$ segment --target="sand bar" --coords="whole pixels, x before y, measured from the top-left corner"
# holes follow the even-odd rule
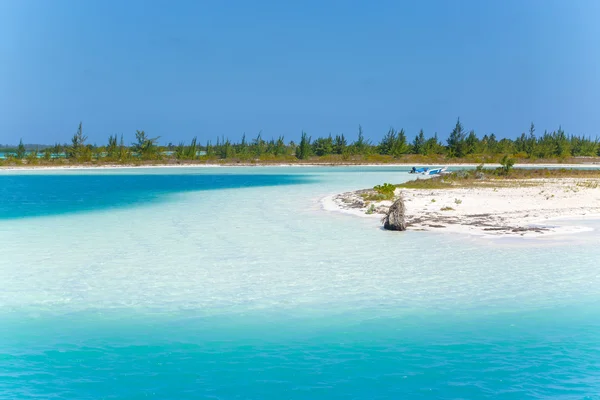
[[[600,179],[578,178],[560,178],[556,179],[531,179],[514,182],[514,186],[497,188],[488,187],[431,189],[396,189],[395,195],[404,197],[409,231],[431,231],[461,233],[496,237],[502,236],[538,237],[553,234],[575,233],[591,230],[584,227],[551,223],[557,219],[580,219],[600,217]],[[389,201],[368,202],[360,195],[367,191],[360,190],[325,197],[322,201],[323,208],[332,211],[340,211],[362,217],[380,219],[393,202]],[[372,204],[373,214],[366,213]]]

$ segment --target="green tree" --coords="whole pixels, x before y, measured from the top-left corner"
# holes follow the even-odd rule
[[[217,144],[215,148],[217,155],[222,159],[227,159],[234,158],[236,154],[235,149],[228,137],[226,140],[223,135],[220,142],[217,138]]]
[[[351,148],[351,152],[354,154],[367,155],[370,153],[370,149],[371,145],[369,141],[364,138],[363,130],[361,125],[359,125],[358,134],[357,140],[352,143]]]
[[[305,160],[309,158],[310,157],[311,149],[311,138],[304,132],[302,132],[300,144],[296,147],[296,156],[298,159]]]
[[[570,143],[571,151],[573,156],[588,156],[586,157],[596,156],[598,151],[598,139],[593,140],[589,137],[580,136],[570,136]]]
[[[397,131],[396,139],[392,149],[392,153],[391,154],[395,157],[399,157],[404,154],[408,153],[410,149],[408,145],[406,135],[404,129],[401,129],[398,133]]]
[[[501,168],[501,169],[504,175],[508,175],[510,171],[513,167],[515,163],[515,161],[507,155],[504,155],[501,161],[500,160]]]
[[[22,139],[21,139],[17,148],[16,153],[16,158],[19,159],[24,159],[26,154],[26,149],[23,143]]]
[[[334,151],[334,144],[333,139],[331,135],[326,138],[319,138],[315,140],[312,144],[312,150],[315,155],[320,156],[331,155]]]
[[[390,128],[385,136],[381,140],[378,146],[378,150],[379,154],[384,155],[391,155],[397,138],[396,131],[392,128]]]
[[[175,151],[175,158],[179,160],[185,159],[185,146],[184,142],[181,142],[176,146]]]
[[[286,148],[284,138],[283,136],[279,136],[277,140],[274,142],[273,149],[272,151],[275,156],[282,156],[286,154]]]
[[[52,158],[52,148],[50,147],[46,147],[44,150],[43,155],[43,159],[46,161],[50,161]]]
[[[117,136],[116,133],[113,137],[113,135],[109,136],[108,140],[108,144],[106,148],[106,154],[109,159],[114,159],[118,158],[118,149]]]
[[[425,147],[424,154],[428,155],[441,154],[444,152],[444,148],[440,142],[437,133],[435,133],[433,137],[429,138],[425,143]]]
[[[504,138],[498,142],[496,146],[496,153],[499,154],[514,154],[515,152],[515,144],[512,140],[505,138]]]
[[[27,164],[29,165],[33,165],[38,164],[38,158],[39,148],[36,148],[36,149],[29,152],[26,156]]]
[[[88,147],[92,154],[92,158],[99,160],[104,156],[106,151],[105,147],[94,144],[93,146],[88,146]]]
[[[448,155],[451,157],[463,157],[465,154],[465,132],[459,118],[456,123],[455,127],[447,140],[448,148]]]
[[[90,148],[86,145],[87,137],[83,133],[82,127],[82,123],[80,121],[77,132],[73,136],[71,140],[71,145],[67,147],[66,152],[67,158],[74,159],[78,161],[87,161],[91,160],[92,153]]]
[[[526,150],[530,158],[535,156],[537,141],[537,139],[535,135],[535,126],[533,122],[530,124],[529,135],[527,139]]]
[[[558,131],[553,134],[554,142],[555,140],[555,155],[561,158],[565,158],[571,156],[571,147],[568,139],[562,127],[559,127]]]
[[[243,133],[241,142],[238,144],[233,146],[235,149],[237,155],[244,159],[248,158],[250,150],[250,147],[247,141],[245,132]]]
[[[265,153],[266,148],[266,144],[261,135],[262,135],[262,131],[258,133],[257,137],[253,140],[251,145],[252,151],[254,157],[258,158],[263,154]]]
[[[486,147],[485,152],[489,154],[497,154],[498,152],[498,142],[495,134],[491,133],[488,138],[486,142]]]
[[[52,153],[56,159],[57,158],[61,157],[63,150],[64,147],[60,144],[56,142],[54,146],[52,146]]]
[[[142,131],[136,130],[136,141],[133,145],[133,151],[137,153],[138,157],[143,160],[149,160],[156,159],[160,157],[158,150],[157,144],[159,137],[153,138],[149,138],[143,130]]]
[[[339,135],[336,135],[333,146],[333,152],[336,154],[341,155],[346,153],[347,147],[347,141],[343,134]]]
[[[199,147],[197,143],[197,137],[194,137],[189,145],[186,150],[187,150],[186,154],[188,158],[192,160],[197,158],[197,154],[199,150]]]
[[[514,145],[516,152],[521,153],[527,153],[527,137],[525,133],[522,133],[520,137],[519,137],[514,141]]]
[[[479,142],[474,130],[471,130],[465,140],[465,154],[473,154],[477,152],[477,149]]]
[[[390,155],[396,157],[398,157],[408,152],[410,147],[408,146],[405,133],[403,129],[398,132],[396,132],[392,127],[388,132],[382,139],[378,146],[378,150],[379,154],[386,155]]]
[[[197,158],[197,152],[199,147],[197,144],[197,137],[194,137],[191,142],[189,146],[186,146],[182,141],[175,149],[175,158],[181,160],[193,160]]]
[[[426,139],[422,128],[417,135],[415,137],[412,144],[412,153],[422,155],[425,154],[426,147],[425,149]]]
[[[118,159],[122,162],[127,160],[131,157],[131,153],[129,149],[125,144],[123,134],[122,134],[120,139]]]

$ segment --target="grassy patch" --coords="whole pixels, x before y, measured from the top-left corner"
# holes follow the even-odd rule
[[[445,207],[443,207],[439,210],[444,211],[455,211],[455,209],[451,207],[447,206]]]
[[[363,193],[360,195],[364,201],[381,201],[388,200],[388,196],[387,196],[383,194],[373,192],[369,192],[367,193]]]
[[[579,182],[578,181],[577,186],[590,189],[595,189],[599,187],[599,182],[597,181],[582,181],[584,182]]]
[[[419,179],[408,181],[397,186],[401,188],[416,189],[439,189],[450,188],[454,186],[450,180],[439,177],[435,177],[428,179]]]
[[[386,197],[384,198],[387,200],[389,200],[393,199],[396,186],[389,183],[383,183],[385,184],[374,186],[373,190],[379,194]]]
[[[581,187],[592,188],[596,188],[600,186],[600,182],[591,179],[600,179],[600,170],[584,170],[560,168],[552,169],[545,168],[541,169],[526,168],[524,169],[512,169],[507,173],[505,169],[488,169],[478,168],[475,170],[464,170],[458,171],[445,175],[433,177],[429,179],[419,179],[408,181],[397,186],[401,188],[412,189],[437,189],[460,188],[489,187],[494,188],[535,186],[539,184],[536,179],[584,178],[591,180],[576,184]]]

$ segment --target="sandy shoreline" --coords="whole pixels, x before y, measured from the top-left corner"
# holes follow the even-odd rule
[[[557,225],[551,222],[558,219],[571,219],[596,218],[600,217],[600,179],[560,178],[556,179],[529,179],[526,186],[494,188],[488,187],[472,188],[424,189],[396,189],[396,195],[402,195],[405,200],[408,230],[419,231],[433,231],[459,233],[490,237],[516,236],[523,237],[537,237],[555,234],[565,234],[589,231],[589,228],[573,225]],[[321,200],[324,210],[342,212],[363,217],[380,219],[387,210],[392,201],[365,202],[361,196],[364,191],[355,191],[329,196]],[[373,214],[365,213],[372,203],[375,209]]]
[[[136,165],[106,164],[102,165],[52,165],[22,166],[0,166],[0,171],[5,171],[68,170],[91,170],[114,169],[124,169],[185,168],[224,168],[255,167],[259,168],[278,167],[357,167],[387,167],[410,168],[416,165],[420,167],[433,167],[446,166],[450,168],[476,167],[479,164],[471,163],[417,164],[412,163],[374,164],[349,164],[337,163],[333,164],[319,163],[291,163],[269,164],[239,163],[234,164],[170,164]],[[556,164],[547,163],[543,164],[515,164],[515,168],[581,168],[600,169],[600,163],[574,164]],[[495,168],[501,165],[491,163],[485,165],[489,168]]]

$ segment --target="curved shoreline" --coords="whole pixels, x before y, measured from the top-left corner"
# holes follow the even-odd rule
[[[195,163],[183,164],[146,164],[142,165],[128,164],[72,165],[41,165],[29,166],[25,165],[21,166],[0,166],[0,171],[21,171],[52,170],[91,170],[114,169],[141,169],[164,168],[224,168],[231,167],[235,168],[244,167],[255,167],[259,168],[278,167],[296,167],[300,168],[307,167],[367,167],[371,168],[384,167],[388,167],[411,168],[416,163],[359,163],[355,164],[351,163],[275,163],[271,164],[267,163]],[[591,169],[600,169],[600,163],[563,164],[543,163],[526,163],[524,164],[515,164],[514,168],[568,168]],[[475,163],[452,163],[424,164],[418,163],[419,166],[427,167],[446,166],[450,168],[455,167],[475,167],[479,165]],[[499,167],[501,164],[491,163],[485,167],[494,168]]]
[[[406,205],[408,230],[413,231],[429,231],[464,234],[487,237],[532,237],[589,232],[591,228],[574,225],[558,225],[551,222],[560,219],[600,218],[600,181],[595,179],[593,185],[589,185],[590,179],[560,178],[528,180],[529,186],[498,188],[482,187],[470,188],[426,189],[396,189],[396,198],[402,194]],[[393,201],[365,201],[361,196],[366,190],[358,190],[328,196],[321,199],[321,205],[324,210],[343,213],[361,217],[381,219]],[[371,205],[374,209],[372,214],[366,214],[367,210]]]

